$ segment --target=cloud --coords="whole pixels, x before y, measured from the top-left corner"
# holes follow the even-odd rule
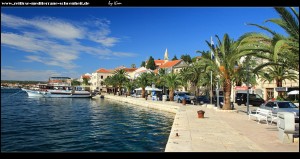
[[[49,66],[57,66],[70,71],[75,68],[81,67],[76,64],[76,60],[85,56],[81,54],[90,54],[90,55],[100,59],[111,60],[119,59],[123,57],[135,57],[137,54],[126,52],[117,52],[112,50],[111,47],[115,46],[120,40],[120,38],[110,36],[111,32],[110,27],[110,20],[94,18],[85,21],[75,22],[49,17],[35,17],[31,19],[27,18],[22,18],[17,16],[1,13],[1,43],[2,47],[5,47],[23,52],[27,52],[23,55],[24,59],[21,62],[37,62]],[[5,77],[11,77],[15,76],[14,79],[24,78],[28,72],[28,78],[35,79],[31,77],[40,78],[39,74],[48,77],[52,70],[44,71],[40,71],[26,70],[25,73],[21,71],[9,69],[3,69],[6,73]],[[6,58],[3,55],[2,58]],[[1,72],[1,78],[3,73]]]
[[[61,75],[61,74],[53,70],[45,70],[41,71],[31,70],[18,70],[3,68],[1,68],[1,79],[6,80],[32,80],[43,81],[47,81],[47,80],[51,75],[55,75],[57,76]]]
[[[84,32],[80,30],[81,29],[69,23],[54,19],[50,18],[45,18],[43,19],[39,19],[31,21],[30,20],[31,25],[32,25],[47,32],[49,36],[51,36],[55,38],[66,39],[80,39],[84,37]]]
[[[79,77],[81,74],[75,71],[60,71],[58,72],[54,70],[41,70],[23,69],[19,69],[19,70],[11,68],[7,66],[3,66],[5,67],[1,68],[1,79],[4,80],[24,80],[43,81],[47,81],[49,77],[54,76],[65,76],[67,75],[72,78]]]

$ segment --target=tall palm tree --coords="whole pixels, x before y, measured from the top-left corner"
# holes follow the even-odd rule
[[[169,95],[170,101],[174,101],[174,91],[179,87],[181,83],[180,78],[177,74],[171,73],[170,73],[166,75],[165,79],[166,85],[169,89]]]
[[[128,77],[128,76],[125,70],[123,69],[119,69],[115,71],[113,76],[115,76],[118,86],[117,90],[119,88],[120,95],[122,95],[122,93],[121,88],[123,87],[123,83],[124,83],[129,80]]]
[[[189,75],[189,71],[188,67],[185,67],[181,69],[179,73],[179,77],[182,85],[185,89],[186,91],[187,89],[188,83],[190,80]]]
[[[156,84],[158,88],[162,88],[163,89],[163,93],[165,93],[165,77],[167,73],[167,70],[165,68],[161,68],[158,70],[158,74],[156,74],[156,80],[155,84]]]
[[[219,67],[219,75],[223,84],[225,96],[225,103],[223,107],[224,110],[228,110],[231,109],[230,102],[231,87],[233,82],[234,82],[234,78],[236,73],[235,71],[235,67],[237,63],[237,61],[239,61],[241,57],[254,54],[253,52],[245,51],[240,51],[239,48],[240,40],[236,41],[233,40],[229,38],[228,34],[224,34],[222,42],[216,34],[217,42],[218,43],[216,47],[213,47],[207,40],[206,42],[215,55],[215,59],[219,62],[220,66]]]
[[[126,82],[125,80],[124,86],[126,87],[127,91],[127,96],[130,96],[130,92],[132,91],[135,86],[135,85],[134,81],[127,80]]]
[[[150,85],[152,84],[152,75],[149,73],[146,72],[142,73],[136,80],[138,81],[136,81],[138,86],[142,88],[142,98],[145,98],[145,88]]]

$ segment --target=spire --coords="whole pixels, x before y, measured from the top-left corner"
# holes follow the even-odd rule
[[[164,55],[164,60],[167,61],[168,61],[169,57],[168,59],[168,54],[167,47]]]

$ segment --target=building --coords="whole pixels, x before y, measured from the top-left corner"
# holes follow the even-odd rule
[[[96,71],[97,72],[92,73],[91,82],[91,90],[96,90],[102,92],[107,92],[108,87],[107,89],[106,85],[104,85],[104,80],[108,77],[112,76],[113,74],[113,70],[109,70],[102,68],[101,68]]]
[[[48,83],[55,85],[62,85],[66,83],[69,85],[71,85],[72,79],[68,77],[50,77],[48,81]]]
[[[88,73],[81,75],[80,77],[77,81],[82,83],[84,80],[85,79],[89,80],[88,81],[88,84],[91,84],[91,79],[92,75]]]
[[[253,86],[250,85],[249,88],[249,93],[254,93],[259,95],[265,100],[274,99],[272,98],[277,98],[278,94],[278,90],[280,90],[284,92],[289,92],[293,90],[299,90],[299,79],[296,81],[286,80],[282,82],[282,87],[278,88],[277,87],[275,80],[274,80],[269,83],[270,82],[265,82],[264,80],[260,78],[256,78],[257,85]],[[232,99],[235,99],[235,94],[238,92],[242,92],[240,93],[247,92],[247,87],[245,83],[243,83],[242,86],[237,86],[231,89],[233,90],[231,95]],[[260,63],[265,63],[268,61],[264,59],[260,59],[256,58],[255,60],[256,60]],[[298,74],[299,76],[299,72],[295,72]],[[243,59],[244,58],[240,59],[243,60]]]

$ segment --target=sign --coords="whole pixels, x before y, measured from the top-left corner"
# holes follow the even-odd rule
[[[277,87],[274,89],[278,92],[286,92],[287,91],[287,87]]]
[[[247,86],[237,86],[236,85],[235,90],[247,90]]]

